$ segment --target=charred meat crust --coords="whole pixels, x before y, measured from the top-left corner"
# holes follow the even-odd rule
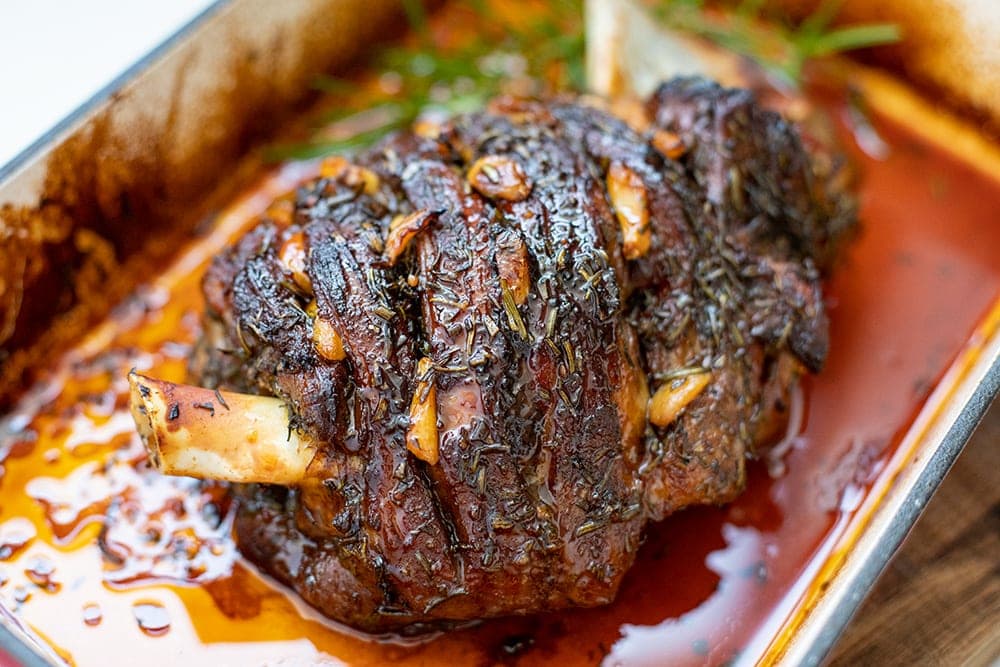
[[[347,163],[342,158],[259,224],[217,258],[205,276],[205,334],[192,360],[192,373],[202,384],[283,397],[294,411],[293,424],[324,444],[311,465],[310,482],[291,489],[244,486],[236,533],[243,553],[328,616],[373,633],[437,627],[472,619],[609,602],[634,558],[645,523],[691,504],[728,502],[743,488],[746,456],[781,427],[783,400],[803,369],[818,370],[827,354],[827,326],[817,267],[827,268],[854,223],[853,204],[783,119],[758,107],[751,96],[694,78],[665,83],[647,102],[648,123],[637,129],[580,99],[495,100],[486,111],[454,118],[434,137],[400,133]],[[413,456],[405,446],[415,391],[435,388],[436,464]],[[686,378],[698,375],[698,388],[663,427],[647,423],[646,403],[651,395],[685,391]],[[620,191],[639,210],[629,231],[642,241],[624,254]],[[313,335],[318,320],[337,345],[317,350]],[[288,260],[287,243],[303,244],[304,260]]]

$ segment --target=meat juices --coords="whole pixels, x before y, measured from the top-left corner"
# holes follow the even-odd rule
[[[854,226],[854,206],[831,159],[810,156],[793,126],[757,106],[750,94],[697,79],[677,79],[663,85],[647,102],[648,126],[634,130],[589,99],[495,99],[486,111],[457,117],[434,132],[396,134],[358,157],[327,161],[322,177],[302,187],[217,259],[205,276],[205,334],[192,361],[192,378],[202,386],[280,397],[291,407],[291,427],[318,446],[301,484],[238,486],[237,539],[243,553],[327,616],[369,632],[416,632],[486,617],[604,604],[613,599],[640,543],[644,525],[691,504],[726,503],[743,490],[746,458],[782,431],[788,394],[802,372],[819,370],[827,351],[827,325],[819,279]]]

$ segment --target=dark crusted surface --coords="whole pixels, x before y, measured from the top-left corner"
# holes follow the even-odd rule
[[[360,180],[356,168],[304,185],[295,196],[293,213],[268,217],[215,261],[205,279],[206,333],[192,367],[202,384],[282,396],[293,406],[296,425],[326,443],[312,465],[316,480],[295,490],[246,487],[236,529],[243,552],[327,615],[365,630],[379,631],[611,601],[634,556],[644,523],[691,504],[726,502],[743,489],[745,456],[781,429],[786,396],[802,367],[817,370],[826,355],[827,329],[816,266],[827,266],[854,220],[851,202],[831,184],[836,175],[804,151],[796,131],[776,115],[757,108],[750,95],[698,80],[676,80],[664,85],[646,105],[651,123],[637,130],[597,108],[565,99],[544,102],[499,99],[485,112],[458,117],[431,136],[397,135],[353,161],[378,177]],[[614,165],[639,177],[652,233],[648,253],[627,261],[606,180]],[[405,449],[410,403],[419,379],[435,383],[441,460],[430,466]],[[661,429],[646,423],[646,400],[658,387],[703,368],[712,372],[708,386],[673,423]],[[490,182],[468,187],[470,167],[483,157],[508,165],[527,188],[489,192]],[[394,263],[384,250],[394,216],[425,211],[421,229]],[[331,323],[343,340],[347,358],[332,362],[316,353],[311,337],[313,316]],[[303,239],[310,288],[299,285],[280,258],[281,246],[297,235]],[[664,131],[679,136],[683,154],[659,153]],[[425,377],[416,377],[421,356],[434,363]]]

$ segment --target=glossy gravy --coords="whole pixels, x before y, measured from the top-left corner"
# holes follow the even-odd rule
[[[806,382],[801,429],[784,461],[784,474],[772,479],[764,463],[751,464],[747,492],[726,508],[690,508],[653,527],[614,604],[602,608],[492,621],[417,643],[370,640],[320,617],[241,560],[230,536],[230,508],[223,488],[149,473],[126,404],[126,372],[133,366],[166,379],[183,380],[187,354],[198,333],[200,274],[213,254],[271,201],[316,170],[313,163],[292,163],[268,175],[216,220],[210,232],[186,246],[168,270],[136,293],[75,349],[56,354],[43,379],[0,424],[0,602],[68,661],[82,665],[339,664],[596,664],[721,664],[737,659],[753,661],[811,580],[810,576],[877,476],[936,382],[1000,290],[1000,184],[878,117],[874,125],[889,150],[884,160],[869,157],[839,128],[860,171],[863,232],[827,288],[833,326],[831,353],[824,373]],[[843,121],[844,107],[834,100],[832,117]]]

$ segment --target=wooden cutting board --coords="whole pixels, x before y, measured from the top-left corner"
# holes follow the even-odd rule
[[[1000,661],[1000,401],[996,401],[913,530],[832,652],[831,666],[878,665],[991,665]]]

